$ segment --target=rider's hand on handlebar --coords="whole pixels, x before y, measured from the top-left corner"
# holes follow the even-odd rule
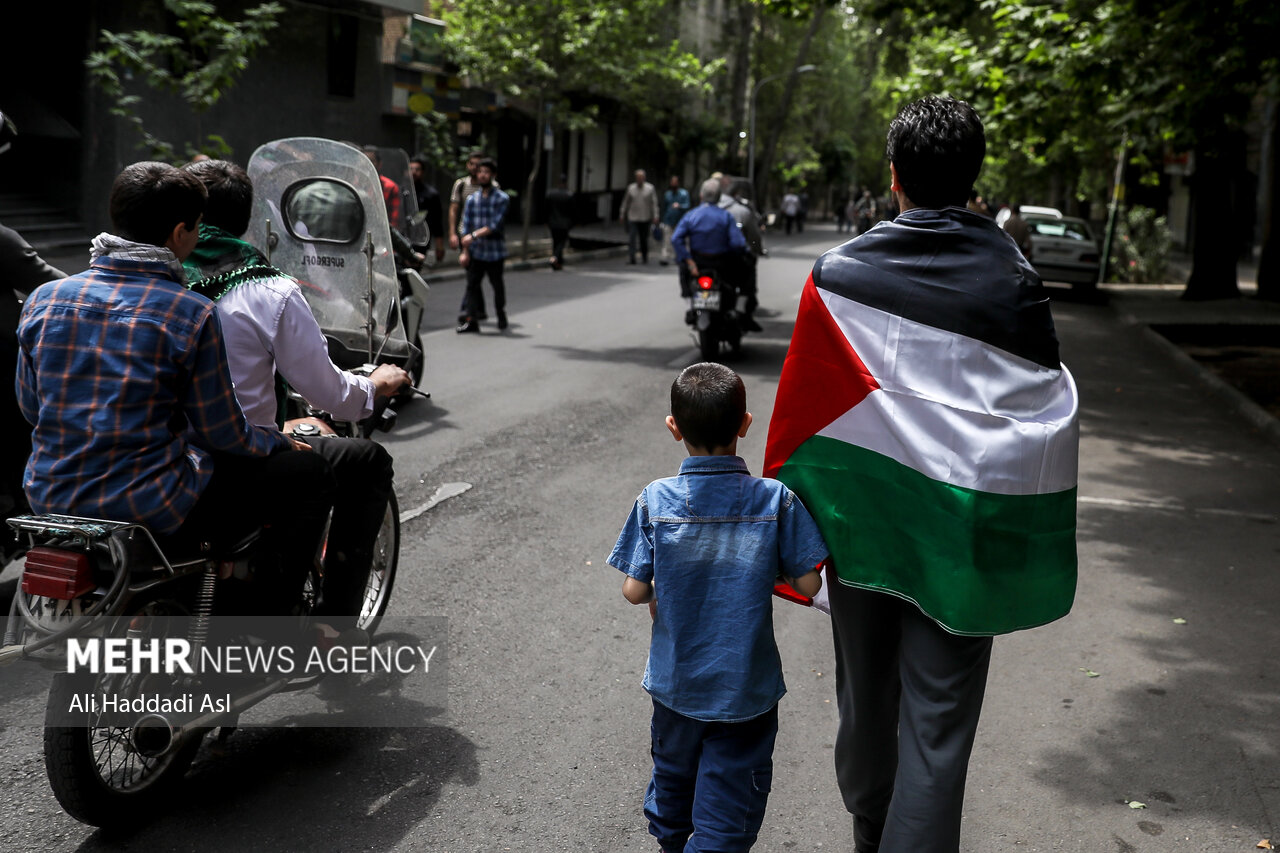
[[[403,368],[392,364],[381,364],[371,373],[369,378],[373,381],[375,388],[375,396],[380,397],[388,397],[396,393],[402,388],[411,384],[411,377]]]

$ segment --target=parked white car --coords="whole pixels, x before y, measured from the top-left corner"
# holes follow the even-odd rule
[[[1030,212],[1030,208],[1022,207],[1023,216],[1031,230],[1031,263],[1043,281],[1088,286],[1097,283],[1099,275],[1100,250],[1092,229],[1085,220],[1072,217],[1054,216]]]

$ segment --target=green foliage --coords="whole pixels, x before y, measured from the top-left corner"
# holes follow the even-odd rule
[[[130,83],[140,82],[149,89],[180,98],[196,116],[212,108],[243,72],[253,54],[267,43],[267,34],[276,27],[284,8],[280,3],[266,2],[246,11],[244,21],[232,22],[218,16],[214,3],[195,0],[164,0],[164,4],[180,35],[141,30],[120,34],[105,30],[100,33],[100,49],[91,53],[85,62],[91,81],[113,102],[109,112],[132,124],[142,138],[138,145],[155,159],[180,161],[175,144],[152,135],[136,111],[143,97],[130,89]],[[211,133],[195,145],[188,143],[185,148],[185,159],[202,152],[217,157],[227,157],[232,151],[223,138]]]
[[[722,68],[723,60],[703,63],[675,42],[662,38],[664,16],[670,11],[662,0],[637,0],[624,4],[603,4],[588,0],[550,0],[531,4],[518,0],[459,0],[443,15],[447,25],[445,43],[463,74],[509,95],[551,105],[551,118],[561,124],[579,117],[570,107],[568,95],[584,95],[613,100],[638,109],[677,109],[683,105],[683,92],[710,91],[710,79]]]
[[[417,150],[432,166],[447,174],[461,173],[465,167],[467,154],[459,151],[452,121],[444,114],[433,111],[426,114],[414,115],[414,122],[417,133]]]
[[[1127,210],[1117,229],[1117,239],[1112,255],[1111,269],[1107,280],[1130,283],[1159,283],[1167,280],[1169,255],[1171,248],[1171,240],[1165,218],[1156,216],[1154,211],[1147,207],[1135,206]]]

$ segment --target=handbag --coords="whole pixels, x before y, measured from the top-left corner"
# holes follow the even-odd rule
[[[652,239],[657,242],[662,242],[664,232],[662,224],[654,224],[652,230]]]

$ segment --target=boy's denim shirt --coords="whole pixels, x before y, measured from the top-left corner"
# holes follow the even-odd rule
[[[792,578],[803,576],[829,556],[816,524],[798,498],[779,481],[751,477],[743,459],[736,456],[697,456],[684,459],[678,476],[654,481],[641,493],[607,563],[641,582],[655,582],[657,610],[643,685],[658,702],[686,716],[701,720],[730,722],[750,719],[770,710],[786,692],[772,624],[772,589],[779,574]]]

